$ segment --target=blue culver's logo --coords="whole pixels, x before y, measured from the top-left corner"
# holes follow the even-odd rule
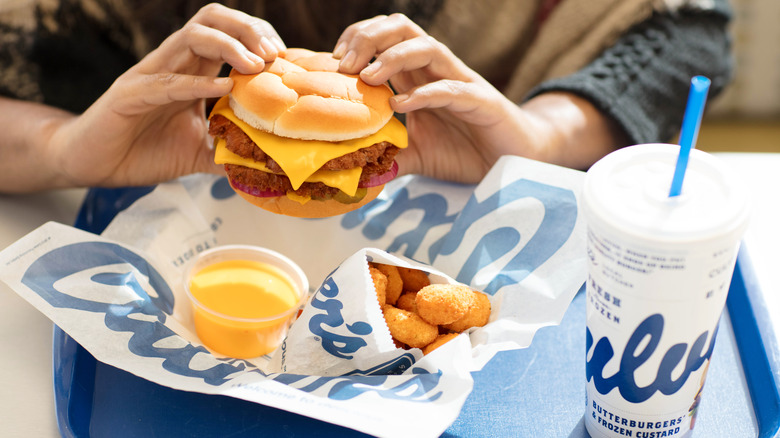
[[[402,188],[393,193],[391,198],[383,200],[376,199],[362,208],[344,215],[340,224],[346,229],[362,227],[361,232],[368,240],[377,240],[384,237],[395,221],[408,212],[422,213],[419,223],[405,232],[399,233],[385,249],[391,253],[397,253],[403,248],[403,255],[413,259],[429,231],[442,225],[452,224],[451,231],[428,248],[428,258],[432,261],[439,255],[452,254],[458,249],[467,233],[478,219],[493,213],[510,203],[525,198],[534,198],[543,204],[545,212],[541,225],[530,239],[524,240],[517,229],[509,227],[501,227],[484,233],[457,275],[456,280],[469,285],[480,269],[523,245],[521,249],[504,267],[501,274],[497,276],[483,289],[485,293],[494,294],[502,287],[520,282],[561,248],[572,234],[577,218],[577,204],[573,191],[521,178],[507,185],[480,203],[473,194],[461,212],[447,214],[448,206],[447,198],[438,193],[427,193],[412,198],[407,188]],[[211,195],[216,199],[225,199],[235,195],[224,177],[212,184]]]
[[[663,354],[655,379],[651,384],[643,387],[638,386],[635,379],[635,372],[655,354],[663,334],[664,318],[659,314],[653,314],[640,323],[630,337],[623,351],[618,369],[613,376],[603,377],[603,370],[614,355],[613,346],[607,337],[603,337],[596,343],[590,360],[586,364],[586,381],[592,380],[597,391],[604,395],[617,388],[624,399],[630,402],[639,403],[646,401],[657,392],[667,395],[675,394],[686,382],[692,373],[702,367],[712,354],[717,333],[717,326],[713,331],[706,349],[705,345],[710,331],[703,332],[690,347],[685,343],[679,343],[672,346]],[[594,341],[591,331],[586,328],[586,354],[590,354]],[[674,371],[682,363],[682,372]],[[679,374],[677,378],[672,377]]]
[[[339,289],[332,276],[328,276],[310,302],[311,307],[321,310],[324,313],[317,313],[310,318],[308,325],[309,331],[318,337],[323,349],[331,355],[343,359],[352,359],[354,354],[361,348],[368,345],[363,337],[372,333],[372,327],[367,322],[359,321],[346,325],[342,315],[343,303],[338,299]],[[413,365],[414,357],[410,354],[405,354],[367,370],[356,370],[347,374],[351,376],[366,375],[400,374]],[[350,334],[339,334],[334,330],[344,326]]]
[[[194,369],[189,366],[194,356],[208,350],[188,344],[180,348],[155,347],[158,341],[177,335],[164,325],[174,306],[174,295],[159,273],[140,256],[118,245],[102,242],[81,242],[56,249],[40,257],[24,274],[22,282],[54,307],[104,314],[106,327],[114,331],[133,333],[128,342],[128,350],[137,356],[163,359],[162,367],[171,373],[201,379],[208,384],[217,386],[229,381],[230,376],[245,371],[262,373],[242,361],[225,360],[207,369]],[[433,193],[411,198],[406,188],[397,191],[391,201],[375,201],[367,207],[343,216],[342,226],[348,229],[363,225],[362,233],[369,239],[378,240],[400,215],[417,209],[423,213],[420,225],[396,236],[386,250],[393,253],[405,246],[404,256],[413,257],[429,231],[438,225],[453,224],[452,231],[428,250],[432,261],[437,253],[446,254],[454,252],[474,221],[517,199],[532,197],[540,200],[548,211],[539,230],[510,262],[507,268],[520,268],[515,274],[497,277],[487,292],[494,293],[501,285],[517,283],[558,250],[571,233],[576,217],[576,203],[570,191],[520,179],[480,203],[473,196],[464,210],[469,213],[459,216],[457,212],[447,216],[446,197]],[[442,375],[413,367],[407,379],[391,388],[383,387],[390,373],[413,366],[412,355],[404,355],[394,361],[368,370],[358,370],[345,377],[314,377],[280,374],[270,377],[309,393],[329,385],[328,398],[349,399],[366,392],[374,392],[382,397],[424,401],[436,400],[442,393],[436,390]],[[520,242],[519,232],[508,227],[487,233],[458,275],[458,280],[468,284],[478,270],[491,261],[479,256],[480,251],[487,248],[491,259],[500,258]],[[76,297],[58,289],[58,282],[82,275],[89,275],[73,283],[82,285],[86,281],[109,288],[128,287],[137,298],[120,305]],[[351,339],[341,344],[330,329],[340,324],[340,309],[326,295],[320,304],[324,313],[317,326],[333,352],[347,357],[359,349],[361,340]],[[235,195],[222,177],[212,185],[212,196],[222,199]],[[348,330],[358,338],[365,335],[370,327],[353,323]],[[569,208],[559,208],[568,202]]]
[[[394,221],[409,211],[419,211],[423,213],[418,226],[396,236],[387,248],[387,252],[395,252],[405,247],[404,255],[413,258],[429,230],[444,224],[453,224],[451,230],[443,238],[431,245],[428,256],[433,261],[437,255],[450,255],[458,249],[475,222],[483,217],[494,213],[510,203],[525,198],[534,198],[542,203],[545,213],[539,228],[530,239],[524,240],[516,228],[502,227],[491,230],[486,233],[482,230],[475,231],[483,235],[456,276],[457,281],[468,284],[481,269],[522,245],[521,249],[504,267],[501,274],[495,277],[484,289],[485,293],[494,294],[502,287],[520,282],[561,248],[573,231],[577,216],[576,198],[570,190],[560,188],[520,178],[480,202],[472,195],[461,212],[447,215],[447,199],[438,193],[427,193],[411,199],[408,190],[403,188],[394,193],[393,198],[388,200],[375,200],[362,209],[346,214],[341,225],[349,229],[363,224],[362,234],[368,239],[375,240],[383,237]]]
[[[174,295],[158,271],[139,255],[119,245],[98,241],[70,244],[53,250],[43,255],[29,266],[22,278],[23,283],[54,307],[104,314],[105,326],[113,331],[133,333],[128,342],[128,350],[137,356],[163,359],[162,367],[170,373],[200,379],[209,385],[219,386],[229,381],[231,376],[241,372],[264,373],[240,360],[226,359],[207,369],[189,367],[193,357],[200,353],[208,354],[207,349],[189,344],[179,348],[155,346],[159,341],[177,335],[163,324],[174,309]],[[328,385],[327,396],[332,399],[345,400],[373,391],[383,397],[421,401],[432,401],[441,396],[440,391],[429,394],[438,384],[441,374],[415,369],[410,377],[394,387],[385,388],[386,376],[317,377],[313,382],[303,380],[304,376],[283,374],[273,375],[273,379],[307,392],[312,392]],[[110,288],[119,287],[128,288],[136,298],[126,303],[114,304],[76,297],[63,290],[68,282],[75,287],[89,283]],[[384,369],[373,369],[366,373],[383,373]],[[410,364],[412,360],[404,358]]]
[[[241,361],[223,361],[208,369],[193,369],[188,365],[197,353],[208,353],[207,349],[189,344],[180,348],[155,348],[157,341],[178,335],[163,324],[171,313],[175,304],[173,293],[159,273],[142,257],[119,245],[103,242],[82,242],[57,248],[42,256],[28,267],[21,281],[54,307],[74,309],[88,312],[105,314],[105,326],[113,331],[133,333],[128,342],[128,349],[137,356],[163,359],[162,367],[172,373],[200,379],[211,385],[219,385],[225,382],[228,376],[247,369],[246,364]],[[76,297],[58,289],[71,278],[74,285],[85,284],[102,285],[107,288],[120,287],[127,288],[136,298],[123,304],[114,304]]]
[[[336,298],[340,289],[330,275],[323,283],[311,301],[310,306],[325,312],[313,315],[309,322],[309,330],[314,334],[320,337],[323,349],[335,357],[346,359],[352,359],[354,353],[368,343],[361,337],[372,333],[372,327],[366,322],[360,321],[350,324],[346,324],[342,316],[343,303]],[[346,325],[349,332],[357,336],[344,335],[335,333],[331,330]]]
[[[208,353],[206,349],[188,344],[179,348],[155,346],[159,341],[177,335],[163,324],[174,308],[174,295],[159,273],[140,256],[118,245],[104,242],[81,242],[56,249],[40,257],[25,272],[22,282],[54,307],[103,314],[106,327],[113,331],[133,333],[128,342],[128,350],[137,356],[162,359],[162,366],[169,372],[202,380],[208,384],[217,386],[228,382],[231,376],[243,372],[262,372],[242,361],[224,360],[206,369],[192,369],[190,364],[198,353]],[[390,201],[376,200],[364,208],[342,217],[342,226],[348,229],[362,226],[362,234],[373,241],[383,237],[390,225],[408,211],[423,212],[419,225],[397,235],[386,249],[392,253],[405,247],[404,255],[412,258],[430,230],[441,225],[453,224],[451,232],[430,247],[429,254],[431,261],[438,254],[450,254],[459,247],[472,222],[518,199],[529,197],[541,200],[547,212],[539,229],[507,266],[514,273],[497,277],[486,291],[493,294],[503,285],[517,283],[556,252],[570,236],[576,219],[576,201],[570,191],[526,180],[518,180],[480,203],[472,196],[462,215],[455,213],[447,215],[447,199],[440,194],[430,193],[412,198],[406,188],[398,190]],[[391,387],[384,387],[390,374],[413,366],[413,356],[406,354],[391,362],[366,370],[357,370],[345,377],[321,377],[278,374],[268,377],[306,392],[326,390],[330,399],[347,400],[371,391],[382,397],[415,401],[434,401],[443,394],[437,388],[442,377],[441,372],[432,373],[416,367],[404,375],[405,379]],[[481,240],[458,275],[458,280],[468,284],[478,270],[489,262],[506,254],[521,242],[519,233],[510,227],[490,231]],[[318,309],[324,312],[317,325],[326,344],[337,355],[350,356],[360,349],[362,338],[371,328],[360,324],[349,325],[350,339],[333,337],[335,327],[343,323],[339,307],[324,293]],[[121,287],[130,289],[136,298],[122,304],[112,304],[71,295],[59,289],[57,285],[70,278],[75,285],[89,282],[109,288]],[[223,177],[212,185],[211,195],[217,199],[224,199],[235,195]],[[486,249],[490,260],[479,254]]]

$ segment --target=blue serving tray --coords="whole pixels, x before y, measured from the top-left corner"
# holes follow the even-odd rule
[[[179,437],[311,437],[356,437],[367,435],[349,429],[281,410],[229,397],[180,391],[156,384],[98,361],[59,328],[55,327],[53,355],[55,404],[60,430],[64,437],[129,437],[152,436]],[[585,409],[585,295],[582,289],[574,298],[560,325],[540,329],[529,348],[498,353],[481,371],[473,373],[474,387],[456,421],[448,428],[442,437],[587,437],[582,417]],[[744,247],[739,256],[711,363],[694,435],[701,437],[780,437],[780,351]],[[99,233],[115,214],[152,189],[93,190],[89,192],[76,223],[77,227]]]

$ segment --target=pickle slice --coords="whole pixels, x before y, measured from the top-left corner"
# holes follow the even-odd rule
[[[350,196],[340,190],[332,199],[345,204],[350,204],[359,202],[366,196],[367,192],[367,188],[358,188],[356,192],[355,196]]]

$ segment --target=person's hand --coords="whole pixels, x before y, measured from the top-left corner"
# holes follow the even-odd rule
[[[419,173],[442,179],[465,182],[478,182],[501,155],[515,153],[516,133],[512,119],[520,117],[517,107],[477,73],[470,69],[444,45],[427,34],[404,15],[396,14],[389,16],[380,16],[351,25],[343,32],[334,50],[334,56],[341,59],[340,70],[346,73],[359,74],[366,83],[376,85],[389,81],[397,94],[390,101],[395,112],[406,113],[406,123],[409,135],[409,148],[398,155],[399,167],[402,173]]]
[[[271,25],[262,20],[214,3],[203,8],[181,29],[170,36],[156,49],[118,78],[110,88],[82,115],[72,118],[55,131],[50,142],[55,164],[59,163],[65,179],[75,186],[112,186],[153,184],[195,172],[219,172],[221,167],[214,164],[205,114],[205,99],[227,95],[232,87],[232,79],[216,77],[226,62],[242,73],[258,73],[286,47]]]
[[[358,75],[367,83],[376,85],[389,81],[397,94],[389,100],[395,112],[406,113],[406,124],[409,135],[409,148],[398,154],[399,170],[403,173],[418,173],[445,180],[471,183],[478,182],[502,155],[517,155],[574,167],[584,167],[611,149],[612,143],[598,132],[582,141],[581,134],[606,127],[603,116],[585,100],[565,93],[546,93],[519,106],[509,100],[481,76],[468,67],[443,44],[425,33],[422,29],[402,14],[380,16],[353,24],[344,31],[334,48],[334,56],[340,59],[340,71]],[[579,148],[572,150],[570,142],[580,140]],[[595,145],[593,150],[583,142],[592,140]]]

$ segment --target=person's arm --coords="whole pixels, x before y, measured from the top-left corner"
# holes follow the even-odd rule
[[[704,11],[683,9],[677,13],[656,13],[650,18],[631,29],[619,39],[615,45],[604,52],[587,66],[572,75],[543,83],[532,91],[527,105],[551,93],[575,95],[592,104],[593,108],[613,120],[615,127],[626,135],[625,140],[614,146],[654,142],[667,142],[673,140],[680,128],[692,76],[703,75],[712,80],[709,96],[710,101],[730,82],[733,66],[727,28],[730,18],[730,10],[725,0],[716,0],[714,10]],[[574,151],[577,146],[573,143],[566,148]]]
[[[219,5],[209,5],[200,10],[184,27],[170,36],[156,49],[118,78],[105,93],[82,114],[76,115],[43,105],[5,98],[0,100],[0,192],[24,192],[63,187],[144,185],[156,183],[194,172],[215,171],[207,128],[204,99],[224,96],[232,87],[232,79],[217,77],[223,64],[228,63],[242,73],[255,73],[262,70],[265,61],[273,60],[284,46],[274,29],[265,21]]]
[[[529,116],[537,120],[537,127],[531,135],[537,136],[537,155],[527,157],[558,165],[578,169],[585,169],[605,155],[620,147],[628,144],[628,138],[617,122],[594,106],[591,101],[569,92],[561,91],[540,94],[522,104],[520,108]]]
[[[0,192],[30,192],[46,188],[59,188],[76,186],[67,180],[58,167],[48,147],[51,136],[62,124],[74,116],[68,112],[41,104],[0,97],[0,131],[2,135],[0,139]]]

